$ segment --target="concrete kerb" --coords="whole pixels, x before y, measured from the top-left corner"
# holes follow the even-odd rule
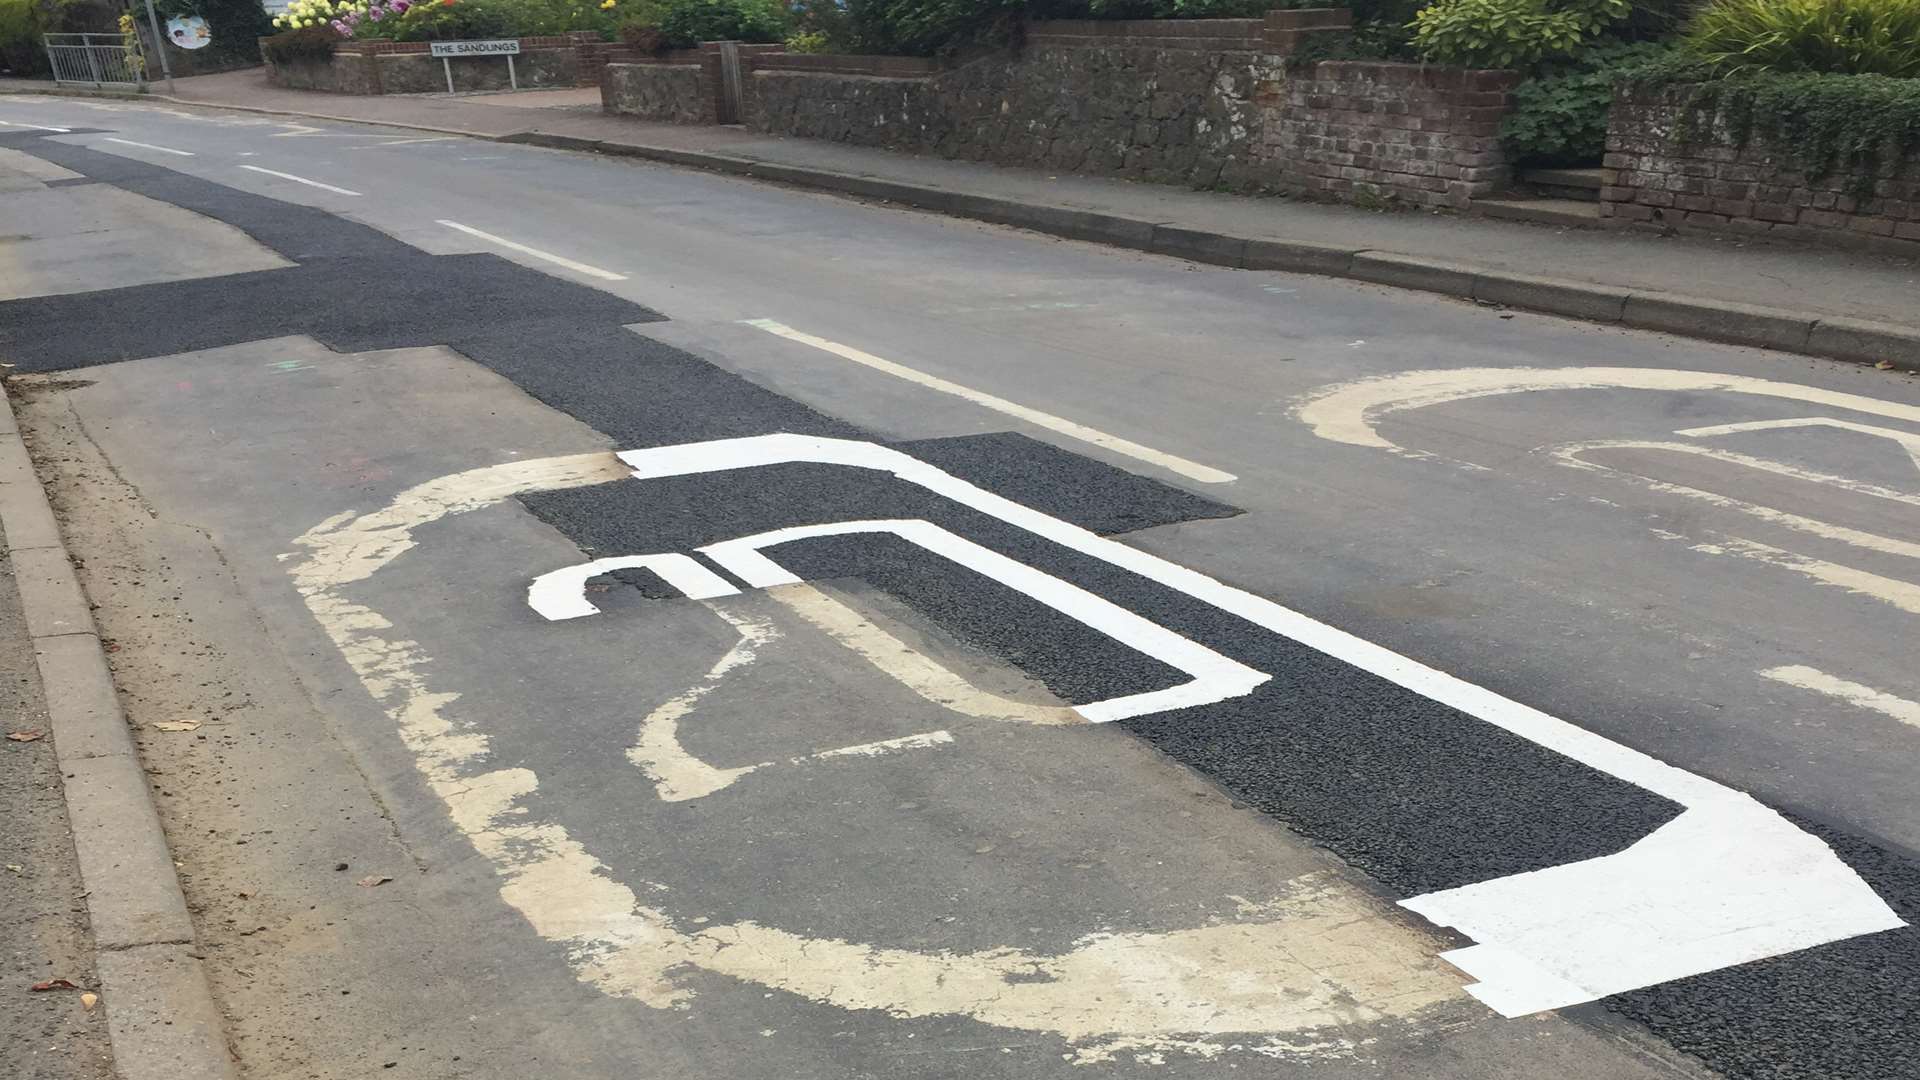
[[[638,158],[869,199],[881,199],[920,209],[1034,230],[1046,234],[1228,266],[1348,278],[1582,320],[1664,332],[1685,337],[1792,352],[1857,363],[1889,363],[1896,369],[1920,372],[1920,329],[1802,312],[1768,310],[1732,302],[1525,275],[1386,252],[1218,233],[1052,205],[1027,203],[804,166],[788,165],[717,153],[529,131],[497,135],[419,124],[187,100],[149,93],[141,97],[191,106],[399,128],[494,141]],[[23,93],[57,93],[53,90],[19,90]]]
[[[118,1075],[123,1080],[236,1080],[237,1076],[205,970],[193,950],[193,929],[175,868],[92,618],[47,498],[18,434],[0,434],[0,515],[46,697],[54,747],[61,767],[65,800],[96,947],[96,968]],[[0,412],[13,419],[10,399]]]

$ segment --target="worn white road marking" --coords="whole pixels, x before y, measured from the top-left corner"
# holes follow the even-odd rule
[[[1691,549],[1705,554],[1737,556],[1794,571],[1829,585],[1885,602],[1913,614],[1920,614],[1920,585],[1811,557],[1748,539],[1728,536],[1717,541],[1692,543]]]
[[[0,120],[1,125],[66,134],[72,132],[68,128],[43,125],[14,121]]]
[[[1339,383],[1304,396],[1296,407],[1297,415],[1319,436],[1333,441],[1425,456],[1402,448],[1380,435],[1374,423],[1381,416],[1400,411],[1473,398],[1546,390],[1617,389],[1743,393],[1805,401],[1854,412],[1920,423],[1920,407],[1802,385],[1743,376],[1691,370],[1612,367],[1574,367],[1570,368],[1465,368],[1415,371]]]
[[[166,147],[107,136],[103,141],[179,156],[196,156],[195,153]]]
[[[1506,1016],[1555,1008],[1905,924],[1829,847],[1750,797],[1209,577],[1003,498],[896,450],[864,442],[782,434],[621,452],[639,480],[806,461],[882,471],[1069,548],[1141,575],[1684,806],[1683,814],[1617,854],[1410,898],[1403,905],[1478,942],[1444,957],[1480,981],[1468,990]],[[729,567],[749,582],[791,580],[777,565]]]
[[[1761,671],[1760,675],[1766,678],[1840,699],[1862,708],[1876,711],[1912,726],[1920,727],[1920,702],[1907,699],[1803,665],[1788,665]]]
[[[1851,431],[1889,439],[1899,444],[1906,450],[1916,468],[1920,470],[1920,432],[1911,432],[1825,417],[1804,418],[1743,422],[1680,430],[1676,434],[1699,437],[1755,431],[1821,426]]]
[[[926,700],[969,717],[1050,726],[1085,723],[1084,718],[1071,707],[1035,705],[988,693],[929,657],[917,651],[843,603],[805,583],[768,589],[768,594]]]
[[[294,542],[305,556],[288,569],[310,611],[394,722],[417,767],[463,833],[502,876],[501,896],[542,936],[563,945],[578,978],[604,991],[660,1008],[686,1006],[694,995],[678,976],[692,966],[851,1010],[877,1009],[902,1018],[961,1014],[995,1026],[1054,1034],[1073,1042],[1077,1060],[1108,1060],[1116,1052],[1175,1050],[1211,1056],[1236,1048],[1265,1056],[1315,1058],[1351,1052],[1354,1027],[1418,1014],[1457,995],[1456,981],[1427,954],[1432,944],[1366,895],[1314,874],[1287,884],[1258,921],[1231,921],[1171,932],[1093,933],[1059,955],[996,947],[972,953],[924,952],[806,936],[749,922],[685,929],[618,880],[559,825],[533,819],[521,801],[537,789],[537,777],[525,768],[487,768],[489,737],[453,712],[460,693],[434,689],[425,676],[430,659],[379,613],[346,593],[415,547],[415,530],[450,515],[476,510],[522,492],[598,484],[624,475],[603,452],[477,468],[415,486],[378,511],[329,517]]]
[[[1863,495],[1920,506],[1920,495],[1875,484],[1812,470],[1789,463],[1771,460],[1711,446],[1670,441],[1621,439],[1572,443],[1552,448],[1550,452],[1560,456],[1566,452],[1608,448],[1649,449],[1694,455]],[[1698,431],[1681,431],[1676,434],[1696,434]]]
[[[930,748],[954,743],[954,736],[943,729],[930,732],[825,750],[806,757],[793,759],[795,764],[810,760],[846,757],[875,757],[911,749]]]
[[[349,196],[359,196],[363,193],[287,173],[243,163],[238,168],[295,182],[305,185]]]
[[[1551,452],[1559,463],[1572,467],[1633,479],[1656,492],[1679,495],[1743,513],[1771,523],[1877,552],[1920,559],[1920,543],[1880,535],[1733,498],[1697,488],[1661,480],[1623,469],[1584,460],[1578,455],[1594,449],[1646,449],[1691,451],[1701,449],[1682,444],[1628,440],[1604,440],[1554,447]]]
[[[744,323],[882,372],[960,398],[1056,432],[1159,467],[1202,483],[1223,483],[1235,481],[1236,475],[1127,440],[1018,403],[973,389],[767,319],[749,319]]]
[[[498,245],[602,280],[615,281],[627,280],[626,275],[612,272],[506,239],[460,223],[448,220],[437,220],[437,223]]]
[[[769,762],[729,768],[715,767],[686,750],[678,735],[678,722],[692,712],[699,701],[719,686],[729,673],[754,661],[759,648],[780,637],[779,631],[766,621],[735,615],[719,605],[708,605],[740,635],[734,645],[710,668],[701,682],[663,703],[641,721],[634,745],[628,751],[628,759],[654,782],[657,795],[664,801],[677,802],[704,797],[726,788],[743,776],[766,766]]]
[[[754,588],[799,584],[800,580],[763,554],[763,548],[815,537],[886,532],[1013,589],[1133,649],[1190,675],[1190,681],[1176,686],[1075,706],[1074,711],[1093,724],[1208,704],[1245,695],[1271,678],[1072,584],[1007,557],[924,520],[876,520],[793,527],[706,545],[699,550]]]

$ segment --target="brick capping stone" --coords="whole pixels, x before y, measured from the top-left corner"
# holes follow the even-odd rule
[[[1687,87],[1652,88],[1627,83],[1617,87],[1610,112],[1601,196],[1601,216],[1606,222],[1682,230],[1765,236],[1920,255],[1920,150],[1882,158],[1871,175],[1844,166],[1822,173],[1756,134],[1742,144],[1722,120],[1688,132],[1684,122],[1690,91]]]

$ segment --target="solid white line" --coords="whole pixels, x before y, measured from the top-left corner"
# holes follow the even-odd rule
[[[393,146],[402,146],[455,140],[458,136],[436,136],[417,138],[399,139],[383,143],[352,147],[347,149],[355,150],[383,148]]]
[[[117,138],[117,137],[104,137],[104,141],[112,142],[128,146],[181,156],[197,156],[191,152],[150,144]]]
[[[0,125],[19,127],[65,134],[70,133],[71,129],[13,121],[0,120]]]
[[[1042,427],[1163,468],[1201,483],[1224,483],[1238,480],[1237,476],[1184,458],[1162,452],[1101,431],[886,360],[863,351],[803,332],[773,320],[749,319],[746,324],[883,372],[1018,418]]]
[[[626,280],[626,275],[612,272],[531,247],[449,220],[437,220],[438,224],[460,231],[503,247],[535,257],[602,280],[617,281]]]
[[[290,174],[251,165],[240,165],[239,168],[276,177],[341,194],[351,196],[360,196],[362,193]]]
[[[1920,727],[1920,703],[1906,699],[1802,665],[1788,665],[1758,672],[1765,678],[1841,699],[1857,706],[1879,712],[1913,726]]]

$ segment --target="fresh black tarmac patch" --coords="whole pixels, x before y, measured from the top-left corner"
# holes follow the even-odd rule
[[[595,555],[678,550],[763,529],[847,518],[922,517],[1092,591],[1275,677],[1246,698],[1124,722],[1126,726],[1406,895],[1617,851],[1671,817],[1676,808],[1658,798],[1178,594],[885,477],[820,466],[784,467],[529,495],[526,506]],[[39,133],[5,133],[0,141],[102,181],[230,223],[300,265],[286,269],[0,304],[0,351],[22,371],[52,371],[303,333],[345,351],[447,344],[630,448],[781,431],[865,439],[858,429],[622,327],[662,318],[647,308],[489,256],[429,256],[372,229],[321,211],[241,192],[149,164],[51,141]],[[1610,998],[1608,1002],[1727,1076],[1873,1080],[1920,1077],[1920,930],[1879,933]],[[1072,701],[1087,701],[1167,685],[1169,670],[999,585],[884,537],[838,537],[783,546],[781,561],[807,577],[859,577],[893,594],[962,639],[1014,662]],[[900,444],[903,450],[1016,500],[1106,534],[1231,512],[1220,505],[1022,437],[990,436]],[[1817,829],[1906,919],[1920,918],[1920,874],[1913,859],[1831,829]]]

